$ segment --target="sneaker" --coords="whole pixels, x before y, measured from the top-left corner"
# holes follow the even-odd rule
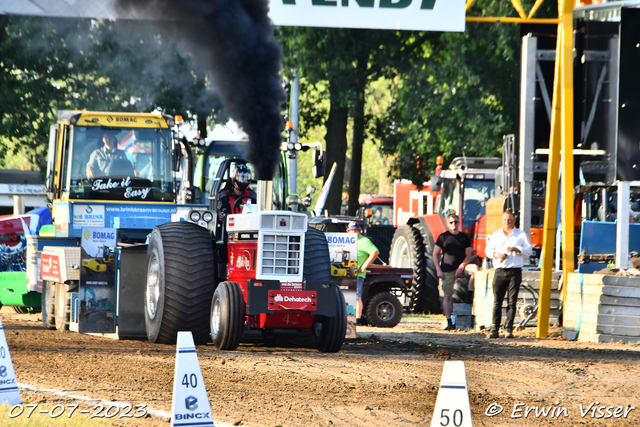
[[[449,331],[454,330],[456,329],[455,325],[451,323],[449,323],[444,329],[445,331]]]
[[[505,338],[510,339],[510,338],[514,338],[514,336],[511,330],[508,330],[505,335]]]
[[[490,334],[486,337],[490,339],[495,339],[499,338],[499,335],[498,330],[491,330]]]

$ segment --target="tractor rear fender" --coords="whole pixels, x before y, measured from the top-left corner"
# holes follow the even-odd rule
[[[372,287],[389,289],[393,288],[408,289],[411,287],[411,280],[408,285],[399,275],[389,274],[384,275],[378,275],[365,278],[365,287],[373,288]]]

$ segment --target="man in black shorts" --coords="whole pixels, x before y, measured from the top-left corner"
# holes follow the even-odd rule
[[[447,320],[447,326],[443,329],[448,330],[454,330],[456,326],[452,323],[451,316],[453,310],[452,297],[454,291],[454,285],[457,278],[466,277],[465,267],[471,261],[473,253],[470,237],[459,231],[459,217],[454,214],[450,214],[447,218],[448,231],[440,234],[435,244],[433,252],[433,258],[437,275],[441,282],[441,286],[444,294],[443,305],[443,311]],[[439,258],[442,253],[442,259]]]

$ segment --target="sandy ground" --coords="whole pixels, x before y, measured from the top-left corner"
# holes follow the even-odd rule
[[[255,344],[243,344],[234,352],[218,352],[212,345],[198,346],[197,353],[216,425],[273,426],[423,426],[431,423],[445,360],[464,361],[473,423],[477,426],[549,426],[553,425],[616,426],[640,425],[640,346],[628,344],[591,344],[570,342],[558,336],[559,330],[550,330],[555,337],[536,340],[534,328],[517,333],[515,339],[487,340],[484,334],[469,332],[443,332],[438,317],[410,317],[392,330],[359,327],[357,339],[348,341],[338,354],[323,354],[311,349],[270,348]],[[176,348],[172,346],[136,341],[118,341],[42,328],[40,315],[18,315],[5,306],[0,312],[18,381],[24,404],[38,404],[38,410],[50,411],[55,405],[80,405],[71,418],[87,420],[78,425],[91,425],[93,420],[83,410],[93,412],[100,399],[122,405],[130,404],[134,415],[137,405],[145,405],[150,414],[142,418],[128,417],[108,419],[118,426],[168,425],[171,408]],[[13,425],[25,415],[9,419],[7,405],[0,413],[0,425]],[[31,417],[47,421],[48,414],[33,413]]]

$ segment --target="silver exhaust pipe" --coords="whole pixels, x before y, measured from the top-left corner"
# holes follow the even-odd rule
[[[257,199],[258,211],[260,212],[273,210],[273,189],[271,180],[258,180],[257,185]]]

